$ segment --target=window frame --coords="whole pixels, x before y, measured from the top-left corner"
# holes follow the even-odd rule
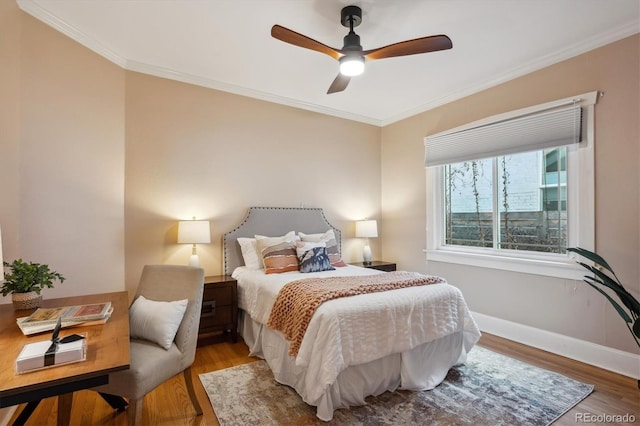
[[[508,271],[541,275],[567,279],[582,279],[585,271],[575,262],[576,256],[572,253],[562,254],[522,251],[504,249],[446,245],[445,238],[444,165],[426,167],[426,179],[427,221],[426,236],[427,246],[425,253],[427,262],[434,261],[468,265]],[[567,145],[567,214],[568,218],[567,241],[568,248],[577,246],[593,250],[595,245],[595,236],[594,123],[594,109],[598,96],[598,92],[591,92],[491,117],[450,130],[458,132],[477,126],[479,122],[488,124],[526,113],[531,113],[575,100],[583,108],[582,140],[579,144]]]

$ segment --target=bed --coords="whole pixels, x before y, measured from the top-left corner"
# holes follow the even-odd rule
[[[311,318],[304,335],[294,351],[283,333],[267,326],[280,289],[290,282],[308,278],[324,280],[359,280],[363,275],[365,280],[386,279],[377,275],[390,273],[348,265],[341,266],[341,231],[329,224],[321,208],[251,207],[241,225],[223,235],[223,246],[225,273],[233,276],[238,281],[239,331],[249,348],[251,355],[265,359],[278,382],[293,387],[306,403],[316,407],[317,418],[330,422],[336,409],[366,404],[365,397],[397,389],[418,390],[432,389],[440,383],[453,365],[465,362],[467,354],[479,339],[480,333],[460,291],[445,281],[428,285],[422,285],[329,300],[320,305]],[[304,273],[284,268],[283,272],[257,268],[253,255],[261,237],[290,238],[293,232],[295,240],[305,236],[305,241],[317,241],[318,237],[331,236],[324,246],[335,269]]]

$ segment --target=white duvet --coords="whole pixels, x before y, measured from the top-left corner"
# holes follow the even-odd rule
[[[423,344],[462,331],[464,348],[467,353],[480,337],[479,330],[459,289],[446,283],[441,283],[336,299],[323,303],[312,318],[295,361],[296,365],[307,369],[307,380],[301,393],[306,401],[317,401],[335,381],[339,373],[350,366],[363,364],[396,353],[405,352]],[[265,274],[263,270],[251,270],[245,267],[238,267],[232,274],[238,282],[238,293],[239,307],[261,324],[266,324],[269,314],[281,287],[293,280],[322,276],[368,275],[384,272],[352,266],[347,266],[331,271],[304,274],[297,272],[278,274]]]

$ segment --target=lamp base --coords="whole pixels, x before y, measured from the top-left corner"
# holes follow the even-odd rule
[[[363,249],[363,260],[365,264],[367,264],[371,263],[372,255],[371,249],[369,245],[367,244],[366,244]]]
[[[189,266],[200,267],[199,256],[196,254],[192,254],[190,257],[189,262]]]

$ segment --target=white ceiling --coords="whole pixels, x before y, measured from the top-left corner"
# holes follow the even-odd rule
[[[20,8],[124,68],[163,77],[382,126],[443,104],[636,33],[640,32],[640,0],[17,0]],[[340,23],[340,10],[351,3],[363,8],[363,23],[356,29],[365,50],[427,35],[446,34],[454,41],[452,50],[368,62],[365,74],[353,78],[345,92],[327,95],[326,91],[338,72],[338,63],[328,56],[278,41],[270,36],[271,25],[279,24],[330,46],[341,49],[347,30]]]

